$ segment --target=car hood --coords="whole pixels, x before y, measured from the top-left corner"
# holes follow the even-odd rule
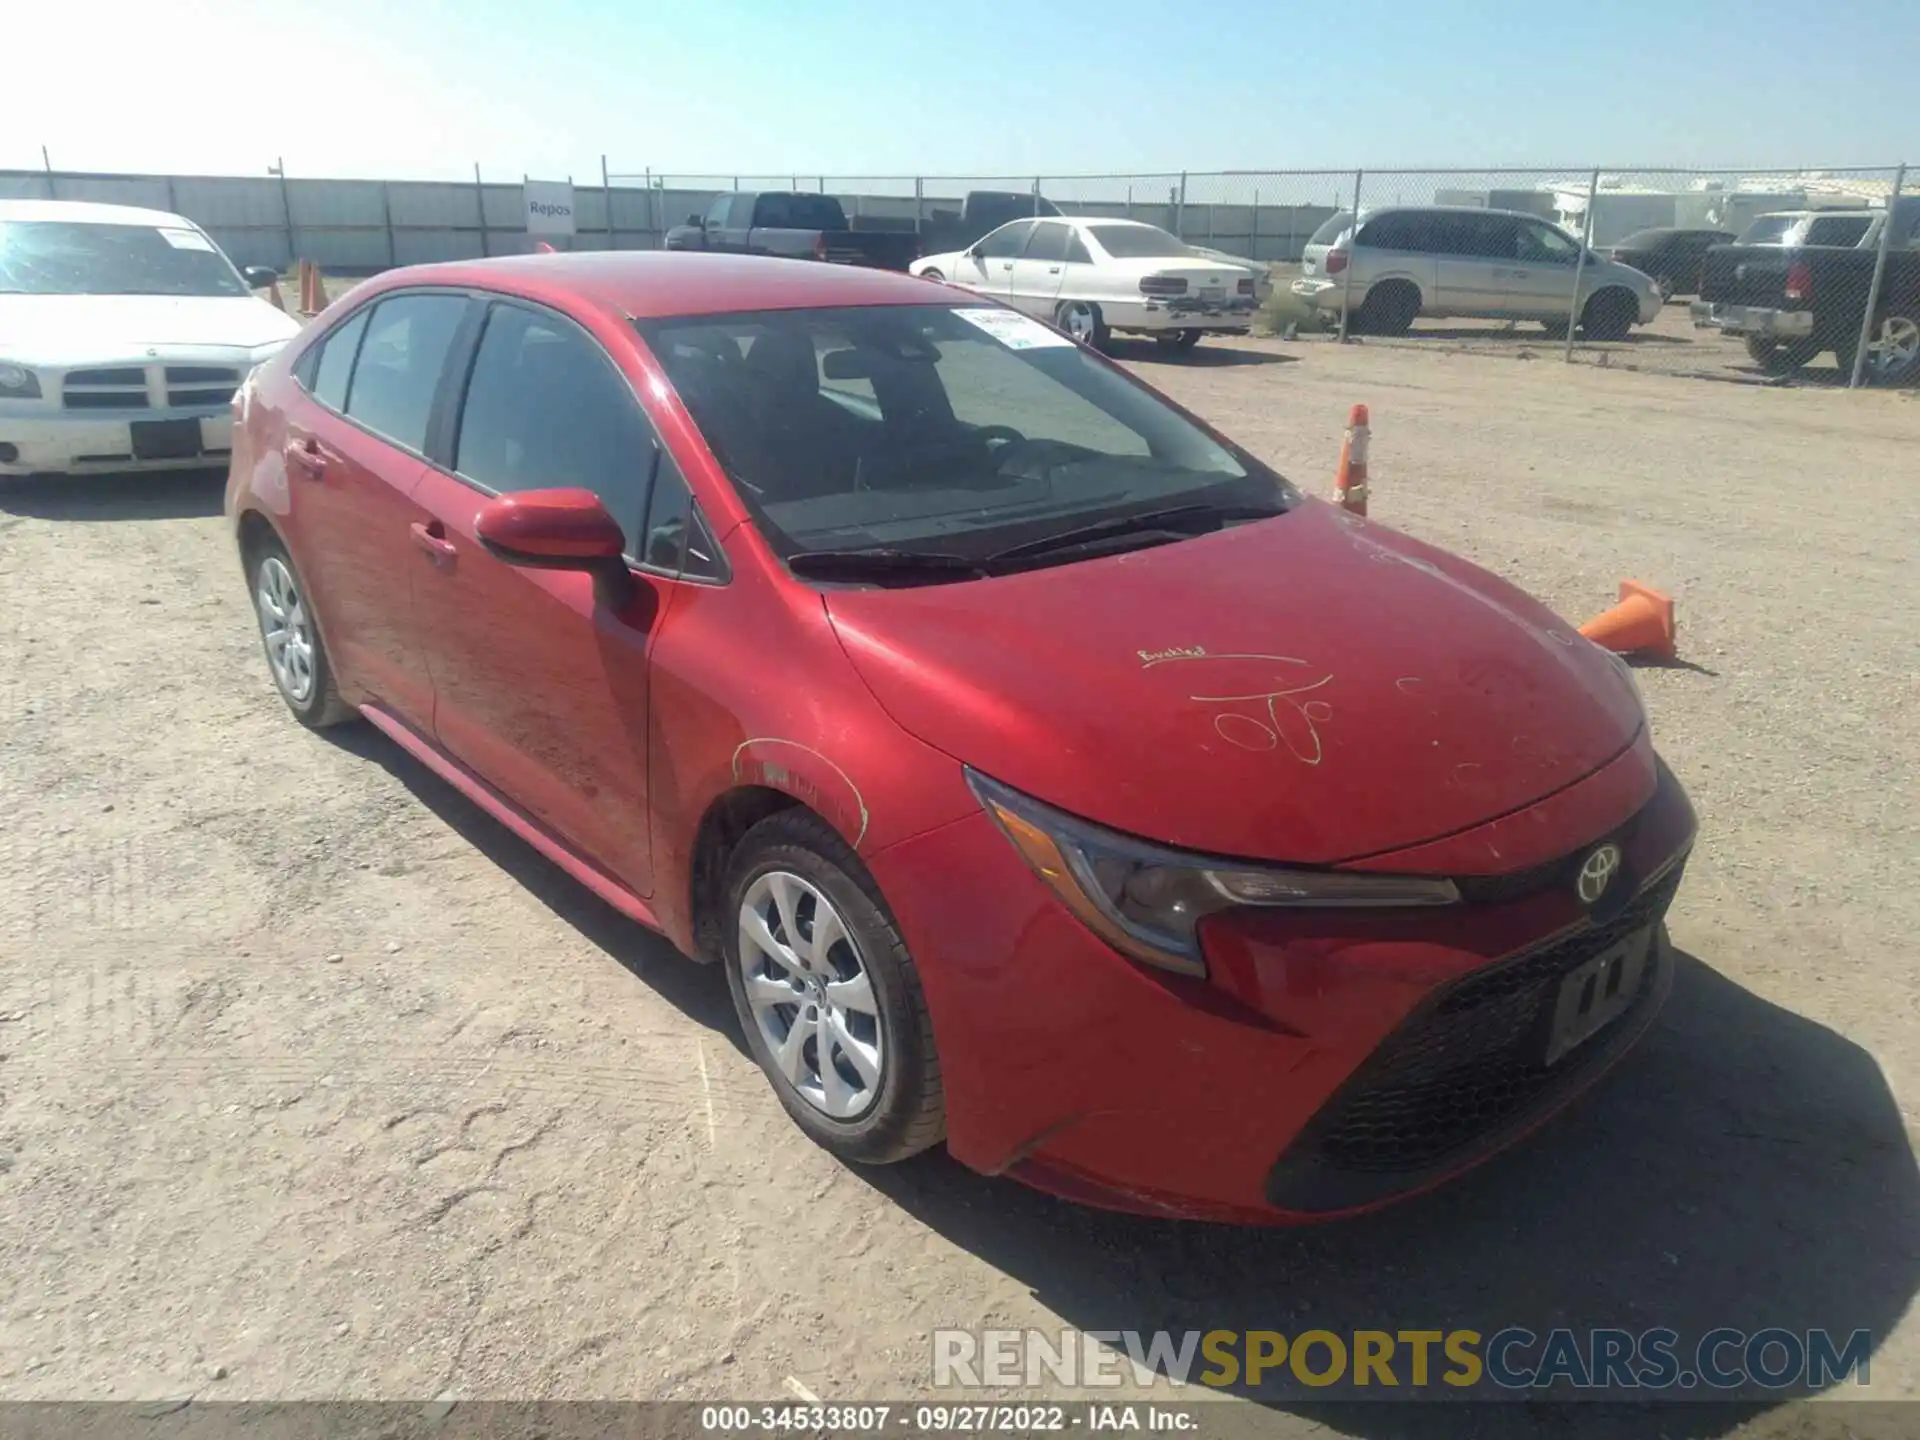
[[[229,347],[250,349],[290,338],[301,328],[289,315],[254,297],[184,297],[137,295],[36,295],[0,294],[0,353],[29,363],[64,364],[142,354],[149,347]]]
[[[989,580],[908,589],[827,591],[825,605],[853,665],[883,706],[909,732],[983,772],[1058,807],[1125,832],[1198,852],[1299,863],[1337,863],[1426,841],[1524,807],[1586,776],[1633,743],[1644,720],[1636,690],[1607,655],[1523,592],[1465,561],[1315,500],[1282,516],[1192,540]]]

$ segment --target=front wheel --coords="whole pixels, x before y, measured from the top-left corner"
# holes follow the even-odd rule
[[[1584,307],[1581,323],[1584,339],[1597,342],[1625,340],[1638,319],[1638,303],[1632,295],[1620,290],[1606,290],[1594,295]]]
[[[788,1113],[811,1139],[846,1161],[871,1164],[896,1162],[938,1143],[944,1136],[944,1098],[931,1023],[913,961],[870,873],[838,833],[812,813],[789,809],[761,821],[742,838],[729,867],[726,941],[728,982],[749,1047]]]
[[[1076,341],[1097,351],[1105,351],[1110,338],[1110,332],[1097,306],[1089,302],[1069,301],[1059,305],[1056,311],[1056,324]]]
[[[1884,315],[1870,337],[1862,378],[1867,384],[1896,385],[1920,378],[1920,310]],[[1835,348],[1842,376],[1850,379],[1858,348],[1857,331]]]
[[[1195,329],[1159,332],[1154,337],[1156,345],[1163,350],[1173,352],[1187,352],[1195,348],[1202,338],[1202,331]]]

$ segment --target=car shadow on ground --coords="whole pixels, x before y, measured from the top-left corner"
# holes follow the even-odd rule
[[[508,876],[616,962],[700,1024],[717,1033],[743,1055],[750,1055],[735,1016],[725,975],[719,966],[698,964],[681,954],[666,938],[629,919],[572,878],[370,724],[360,723],[332,728],[320,733],[339,748],[386,769],[421,803]]]
[[[27,518],[77,522],[128,521],[210,518],[222,514],[227,471],[221,468],[143,473],[104,473],[81,476],[36,476],[0,479],[0,513]]]
[[[1150,340],[1134,340],[1115,338],[1110,342],[1107,353],[1114,359],[1137,363],[1154,363],[1201,369],[1290,364],[1298,362],[1298,356],[1209,344],[1204,341],[1189,351],[1166,351]]]
[[[1508,1326],[1679,1330],[1683,1367],[1700,1337],[1715,1328],[1829,1330],[1840,1345],[1859,1328],[1882,1340],[1920,1289],[1920,1181],[1899,1110],[1874,1059],[1840,1035],[1746,991],[1694,957],[1680,954],[1674,997],[1646,1041],[1599,1087],[1529,1141],[1441,1190],[1374,1215],[1309,1229],[1266,1231],[1142,1220],[1088,1211],[970,1173],[937,1152],[861,1177],[949,1238],[1027,1285],[1039,1301],[1079,1330],[1329,1330],[1472,1329],[1487,1337]],[[1730,1405],[1691,1403],[1646,1408],[1588,1404],[1325,1403],[1291,1379],[1238,1394],[1373,1440],[1427,1440],[1528,1434],[1699,1437],[1718,1435],[1803,1388]]]
[[[1486,1337],[1508,1327],[1679,1331],[1683,1367],[1701,1337],[1718,1328],[1831,1332],[1837,1345],[1864,1328],[1878,1344],[1920,1291],[1920,1177],[1896,1101],[1872,1056],[1835,1032],[1751,993],[1691,955],[1678,953],[1674,994],[1652,1031],[1611,1076],[1535,1136],[1443,1189],[1370,1216],[1300,1229],[1245,1229],[1134,1218],[1075,1206],[965,1169],[937,1149],[902,1164],[848,1172],[953,1242],[1026,1286],[1041,1304],[1080,1331],[1240,1331],[1471,1329]],[[1431,1399],[1331,1403],[1280,1372],[1273,1383],[1227,1393],[1370,1440],[1491,1440],[1536,1435],[1707,1440],[1804,1391],[1805,1386],[1709,1404],[1704,1389],[1656,1406],[1568,1401],[1564,1385],[1537,1403],[1460,1404]],[[557,915],[693,1020],[748,1054],[720,967],[697,965],[593,895],[369,725],[326,731],[333,743],[388,770],[441,819]]]
[[[1565,334],[1552,335],[1536,324],[1508,326],[1496,325],[1455,325],[1417,322],[1405,336],[1393,337],[1360,336],[1379,344],[1383,339],[1405,341],[1439,340],[1496,343],[1519,343],[1565,347]],[[1633,332],[1618,340],[1592,342],[1576,337],[1576,350],[1617,347],[1627,349],[1640,346],[1688,346],[1697,343],[1693,338],[1642,330]]]

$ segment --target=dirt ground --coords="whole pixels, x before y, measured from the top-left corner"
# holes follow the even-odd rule
[[[743,1052],[721,978],[630,927],[364,726],[321,739],[293,725],[271,690],[212,476],[32,485],[0,494],[0,1398],[643,1397],[922,1397],[935,1326],[1125,1329],[1645,1326],[1872,1330],[1872,1397],[1913,1399],[1920,1376],[1920,1185],[1911,1151],[1920,1115],[1920,886],[1920,551],[1912,521],[1920,406],[1911,396],[1720,384],[1429,346],[1244,341],[1169,361],[1129,348],[1128,362],[1309,487],[1325,493],[1349,403],[1373,407],[1373,515],[1483,562],[1583,621],[1631,574],[1677,595],[1685,665],[1640,672],[1659,742],[1702,813],[1701,844],[1671,920],[1683,963],[1673,1001],[1641,1050],[1589,1099],[1518,1150],[1436,1195],[1357,1222],[1288,1233],[1163,1224],[1092,1214],[962,1170],[938,1153],[880,1173],[841,1167],[792,1128]],[[1834,1406],[1607,1419],[1576,1406],[1485,1414],[1442,1405],[1322,1412],[1258,1392],[1277,1434],[1839,1434]]]

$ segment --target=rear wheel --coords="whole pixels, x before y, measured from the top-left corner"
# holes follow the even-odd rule
[[[1076,341],[1098,351],[1104,351],[1110,338],[1110,332],[1097,306],[1089,302],[1069,301],[1060,304],[1056,311],[1056,323]]]
[[[729,865],[726,946],[728,982],[749,1047],[791,1117],[811,1138],[844,1160],[867,1164],[899,1161],[938,1142],[944,1136],[944,1100],[931,1023],[913,962],[873,878],[844,840],[818,817],[798,809],[779,812],[756,825],[742,838]]]
[[[1638,318],[1638,301],[1629,293],[1615,289],[1602,291],[1590,298],[1583,311],[1581,323],[1583,336],[1590,341],[1618,341],[1627,337]]]
[[[1895,385],[1920,379],[1920,307],[1884,315],[1872,333],[1862,374],[1863,382],[1868,384]],[[1835,348],[1842,375],[1850,378],[1858,348],[1857,333]]]
[[[1398,336],[1407,334],[1421,309],[1421,298],[1418,290],[1407,282],[1391,281],[1372,287],[1354,316],[1359,333],[1384,336]]]
[[[276,538],[260,540],[250,551],[248,571],[265,655],[278,692],[297,720],[312,729],[327,728],[353,718],[356,710],[341,700],[328,657],[309,603],[285,548]]]
[[[934,281],[944,281],[945,278],[942,272],[935,268],[929,268],[921,272],[921,278],[928,279]]]
[[[1159,332],[1155,336],[1155,343],[1160,349],[1175,352],[1185,352],[1194,349],[1202,338],[1202,332],[1197,329],[1183,329],[1185,330]]]
[[[1801,369],[1819,353],[1822,347],[1814,341],[1806,339],[1787,341],[1761,336],[1751,336],[1746,339],[1745,347],[1750,358],[1767,374],[1778,376],[1789,375]],[[1844,367],[1850,369],[1850,358]]]

